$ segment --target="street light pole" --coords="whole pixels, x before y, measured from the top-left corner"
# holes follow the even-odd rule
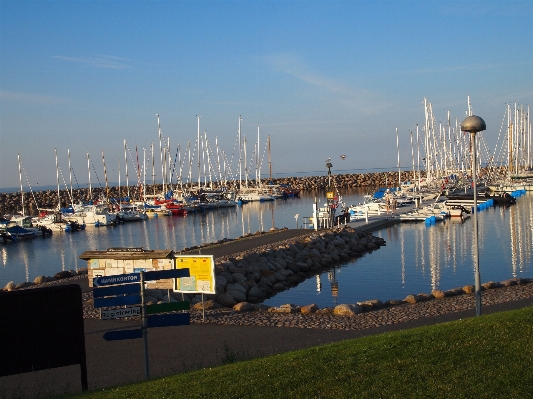
[[[471,133],[472,159],[472,174],[474,202],[473,215],[474,223],[473,230],[474,246],[475,280],[476,313],[477,316],[481,316],[481,289],[479,263],[478,221],[477,216],[478,211],[477,204],[477,151],[475,134],[486,129],[486,125],[483,119],[473,115],[468,117],[462,122],[461,127],[462,131]]]

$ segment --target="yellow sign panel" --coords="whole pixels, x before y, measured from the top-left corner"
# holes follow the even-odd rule
[[[177,255],[175,258],[175,268],[178,269],[189,268],[190,277],[179,278],[175,279],[174,288],[174,292],[195,293],[215,294],[215,280],[214,257],[211,255],[201,256],[203,255]]]
[[[327,192],[327,199],[334,199],[334,192]]]

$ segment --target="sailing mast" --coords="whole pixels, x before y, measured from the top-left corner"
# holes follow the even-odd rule
[[[399,143],[398,128],[396,128],[396,132],[397,150],[397,157],[398,175],[398,188],[401,189],[401,175],[400,162],[399,147]]]
[[[271,150],[270,143],[270,135],[268,135],[268,154],[269,172],[269,178],[271,181],[272,177],[272,170],[271,155],[270,148]]]
[[[201,170],[200,151],[200,120],[201,116],[197,115],[198,122],[197,135],[197,143],[198,171],[198,190],[200,190],[201,184]]]
[[[256,162],[256,170],[257,178],[256,176],[258,188],[259,187],[263,186],[261,185],[260,166],[260,159],[259,155],[260,149],[260,128],[258,124],[258,136],[257,143]]]
[[[24,205],[24,195],[22,183],[21,167],[20,156],[21,155],[17,154],[18,158],[19,177],[20,181],[21,193],[21,198],[22,214],[23,218],[25,216]]]
[[[239,188],[241,187],[242,181],[242,159],[241,154],[242,156],[241,141],[241,124],[242,118],[240,114],[239,119],[238,133],[239,149]]]
[[[155,195],[155,169],[154,150],[154,144],[152,141],[151,146],[151,151],[152,169],[152,183],[153,195]]]
[[[108,192],[108,183],[106,167],[104,155],[104,151],[102,149],[102,158],[104,170],[104,176],[106,188],[106,201],[109,197]]]
[[[128,166],[127,155],[127,147],[126,140],[124,140],[124,148],[125,164],[126,182],[127,189],[127,193],[128,201],[130,196],[129,185]]]
[[[419,127],[417,123],[416,125],[416,132],[417,152],[417,158],[418,178],[418,191],[420,192],[420,183],[421,178],[420,171],[420,151],[419,132]]]
[[[70,194],[71,202],[73,203],[73,196],[72,179],[72,171],[70,155],[70,149],[68,149],[68,154],[69,170],[69,174],[70,190]],[[73,204],[72,203],[72,208],[73,206]]]
[[[61,201],[59,183],[59,170],[57,153],[57,149],[55,147],[54,151],[55,149],[56,168],[56,180],[57,184],[58,200],[58,211],[60,211],[61,207]]]
[[[162,134],[160,126],[160,115],[158,114],[156,114],[158,126],[158,135],[160,146],[160,160],[162,171],[162,179],[163,177],[162,184],[163,184],[162,188],[163,194],[165,191],[165,183],[163,175],[164,164],[163,163],[162,141]]]
[[[86,154],[87,158],[88,173],[89,185],[89,201],[92,202],[92,186],[91,182],[90,165],[90,158],[89,153]],[[57,150],[56,153],[56,169],[58,169],[57,156]],[[59,194],[59,180],[57,175],[58,185],[58,196]]]

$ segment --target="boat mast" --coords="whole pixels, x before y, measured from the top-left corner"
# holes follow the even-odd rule
[[[197,133],[197,154],[198,160],[197,158],[198,166],[198,190],[200,189],[201,185],[201,170],[200,151],[200,120],[201,116],[197,115],[198,122]]]
[[[414,180],[416,176],[415,175],[415,170],[414,155],[413,138],[413,134],[411,130],[410,131],[410,140],[411,144],[412,160],[413,176],[413,180]]]
[[[57,153],[57,149],[55,147],[54,151],[55,149],[56,168],[56,180],[57,184],[58,200],[58,212],[61,208],[61,201],[59,183],[59,170]]]
[[[102,158],[104,170],[104,175],[106,191],[106,201],[108,198],[108,185],[107,174],[105,160],[104,156],[104,152],[102,149]]]
[[[159,114],[156,114],[157,118],[158,126],[158,134],[160,145],[160,159],[162,171],[162,189],[163,193],[165,193],[165,189],[164,170],[163,154],[162,145],[162,134],[160,126],[160,121]]]
[[[241,153],[242,155],[241,144],[241,126],[242,118],[240,114],[239,118],[238,131],[239,151],[239,188],[241,187],[242,181],[242,158]]]
[[[19,177],[21,190],[21,200],[22,212],[22,216],[25,216],[24,205],[24,195],[22,183],[21,167],[20,156],[21,155],[17,154],[18,158]]]
[[[143,148],[143,203],[147,202],[146,201],[146,148]]]
[[[91,182],[90,165],[90,158],[89,153],[86,154],[87,158],[88,173],[89,185],[89,201],[92,201],[92,186]],[[58,169],[57,158],[57,151],[56,154],[56,169]],[[59,180],[57,176],[58,184],[58,196],[59,194]]]
[[[202,138],[202,146],[201,150],[202,154],[203,165],[204,183],[204,187],[207,187],[207,181],[206,164],[205,160],[206,150],[206,131],[204,131],[204,135]]]
[[[247,189],[248,185],[248,172],[246,154],[246,143],[247,141],[245,136],[244,134],[243,143],[243,148],[244,164],[245,182],[245,186]]]
[[[399,147],[399,143],[398,128],[396,128],[396,132],[397,150],[397,157],[398,175],[398,188],[401,189],[401,175],[400,162]]]
[[[191,189],[193,185],[192,178],[192,164],[191,155],[190,140],[188,143],[188,151],[189,167],[188,180],[188,184],[190,184]]]
[[[72,204],[73,205],[73,195],[72,176],[72,171],[70,155],[70,149],[68,149],[68,153],[69,171],[70,189],[70,196]]]
[[[118,201],[119,211],[121,208],[121,181],[120,164],[120,160],[119,158],[118,171]]]
[[[268,135],[268,154],[269,172],[269,178],[271,181],[272,177],[272,168],[271,159],[271,155],[270,148],[271,150],[270,143],[270,135]]]
[[[128,166],[127,155],[127,147],[126,140],[124,140],[124,148],[125,164],[126,182],[127,189],[127,193],[128,201],[130,196],[129,185]]]
[[[260,164],[259,154],[260,150],[260,128],[258,124],[258,133],[257,146],[256,159],[257,183],[258,187],[262,187],[261,183],[260,168],[261,165]]]
[[[151,151],[152,169],[152,181],[153,195],[155,195],[155,169],[154,150],[154,144],[152,141],[151,146]]]
[[[418,191],[420,192],[420,183],[421,178],[420,171],[420,151],[419,132],[419,127],[417,123],[416,125],[416,133],[417,153],[417,158],[418,178]]]

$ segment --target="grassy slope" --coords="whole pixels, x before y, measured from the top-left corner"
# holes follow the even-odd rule
[[[162,379],[80,395],[78,397],[103,398],[349,398],[451,398],[527,398],[533,391],[533,308],[466,319],[455,322],[356,339],[249,361],[231,363],[224,366],[168,377]]]

